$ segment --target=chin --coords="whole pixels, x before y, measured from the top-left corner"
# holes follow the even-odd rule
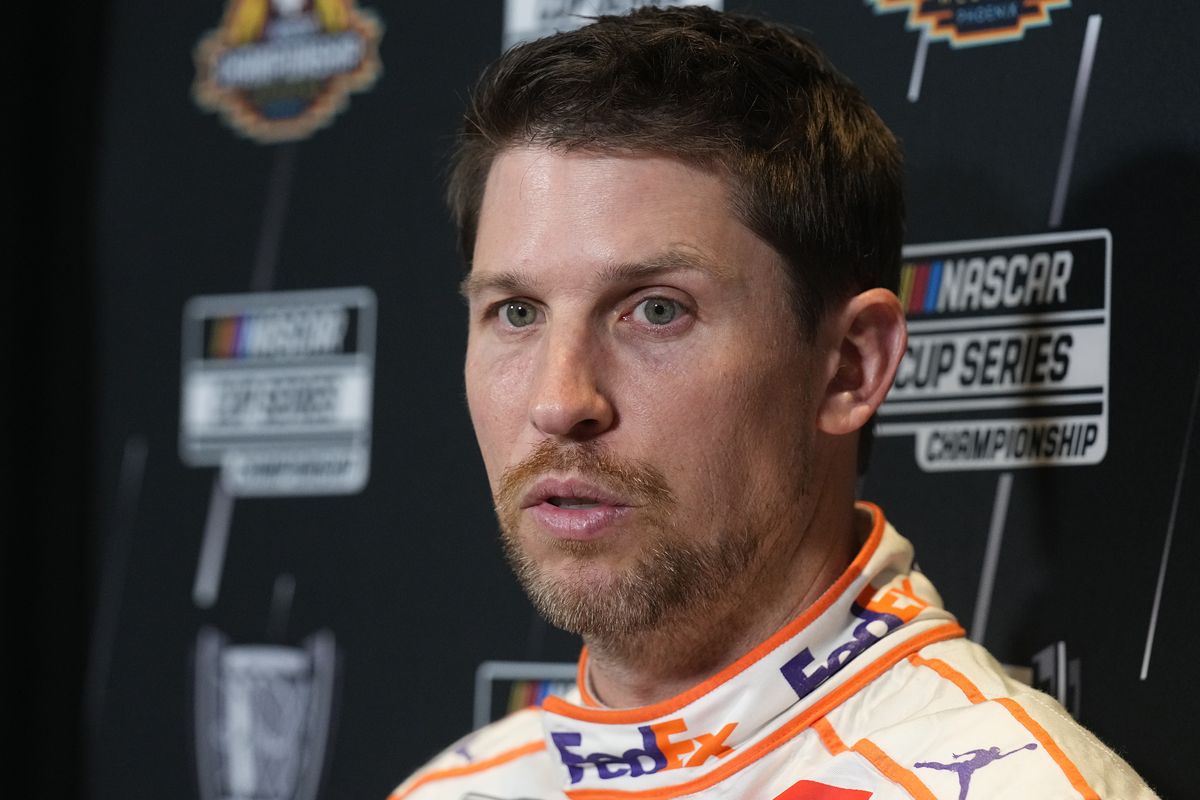
[[[661,602],[646,592],[641,568],[616,566],[599,557],[599,551],[605,549],[602,543],[593,541],[556,541],[552,549],[559,551],[548,557],[535,557],[505,535],[504,540],[505,554],[516,577],[535,608],[551,625],[585,637],[612,637],[642,630],[656,623],[661,611]]]
[[[610,573],[592,569],[585,569],[568,577],[548,577],[522,585],[536,609],[550,624],[588,639],[617,639],[655,627],[661,622],[657,604],[645,602],[646,598],[630,592],[625,584]]]

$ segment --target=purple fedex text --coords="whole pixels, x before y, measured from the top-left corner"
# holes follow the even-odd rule
[[[715,733],[702,733],[691,737],[683,718],[674,718],[636,728],[643,743],[619,755],[597,752],[584,756],[572,749],[581,746],[582,734],[573,732],[558,732],[550,734],[563,763],[567,767],[571,783],[577,783],[583,779],[585,766],[595,767],[598,778],[605,780],[627,775],[634,778],[659,771],[701,766],[713,758],[721,759],[733,749],[725,743],[737,726],[736,722],[727,723]]]
[[[815,659],[810,649],[806,647],[781,667],[780,671],[799,697],[804,698],[836,673],[868,647],[902,624],[903,620],[897,615],[871,610],[856,603],[851,608],[853,614],[861,619],[852,632],[852,638],[831,652],[826,659],[825,664],[808,669]]]
[[[637,729],[642,735],[643,747],[629,749],[619,756],[600,752],[584,756],[569,749],[581,745],[581,733],[552,733],[552,739],[568,772],[572,785],[583,779],[585,765],[595,766],[600,779],[609,779],[627,775],[634,777],[659,771],[667,766],[667,760],[657,744],[654,731],[648,726],[642,726]]]

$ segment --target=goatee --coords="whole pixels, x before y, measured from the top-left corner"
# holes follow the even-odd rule
[[[495,499],[505,556],[532,603],[549,623],[594,642],[619,643],[632,635],[667,626],[682,615],[716,603],[754,560],[759,540],[745,531],[726,531],[714,539],[678,530],[675,521],[676,501],[662,473],[646,462],[616,458],[594,443],[562,445],[547,440],[501,476]],[[551,574],[524,549],[519,528],[521,519],[520,500],[530,483],[549,471],[570,472],[602,486],[635,506],[641,525],[629,534],[643,539],[637,560],[624,570],[601,573],[592,561],[611,546],[605,541],[554,540],[553,546],[572,560],[571,569]]]

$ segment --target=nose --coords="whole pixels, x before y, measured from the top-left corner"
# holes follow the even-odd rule
[[[588,440],[600,435],[612,427],[616,417],[613,404],[602,386],[603,355],[592,341],[588,330],[579,329],[553,332],[543,340],[543,347],[535,386],[530,405],[530,422],[544,436],[563,439]]]

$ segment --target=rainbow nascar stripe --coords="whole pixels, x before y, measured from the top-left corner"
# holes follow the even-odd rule
[[[204,319],[204,358],[237,360],[252,358],[275,359],[293,357],[312,357],[355,352],[359,309],[354,306],[334,305],[269,308],[226,316],[215,316]]]

